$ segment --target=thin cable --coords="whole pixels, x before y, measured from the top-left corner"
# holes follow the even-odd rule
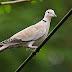
[[[24,66],[31,60],[33,56],[37,54],[38,51],[39,53],[39,51],[42,47],[52,36],[60,27],[68,18],[72,13],[72,7],[70,10],[62,19],[55,27],[49,34],[45,40],[39,45],[35,52],[31,53],[27,59],[21,64],[15,72],[20,72],[21,70],[21,68],[22,70]]]

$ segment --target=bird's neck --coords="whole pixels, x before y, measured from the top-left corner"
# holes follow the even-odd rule
[[[51,17],[45,17],[43,19],[45,22],[44,21],[46,28],[50,27]]]
[[[51,22],[51,18],[53,17],[44,17],[43,20],[45,20],[47,22]]]
[[[43,20],[47,21],[43,23],[45,23],[45,26],[48,34],[48,32],[50,27],[51,17],[44,17]]]

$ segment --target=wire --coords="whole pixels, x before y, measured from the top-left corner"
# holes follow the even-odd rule
[[[21,64],[15,72],[20,72],[22,70],[20,69],[24,69],[23,68],[32,58],[34,56],[38,53],[36,52],[40,52],[39,51],[42,47],[52,36],[60,27],[68,18],[72,13],[72,7],[70,10],[62,19],[55,27],[49,34],[45,40],[39,45],[35,52],[31,53],[27,59]]]

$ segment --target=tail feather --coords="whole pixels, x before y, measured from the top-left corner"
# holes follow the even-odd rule
[[[8,45],[4,45],[2,46],[0,45],[1,46],[0,49],[0,53],[7,49]]]
[[[0,47],[4,46],[3,45],[0,41]]]
[[[3,45],[0,45],[1,48]]]

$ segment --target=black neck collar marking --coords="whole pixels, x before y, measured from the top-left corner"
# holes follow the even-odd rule
[[[46,22],[48,21],[44,20],[42,21]]]

